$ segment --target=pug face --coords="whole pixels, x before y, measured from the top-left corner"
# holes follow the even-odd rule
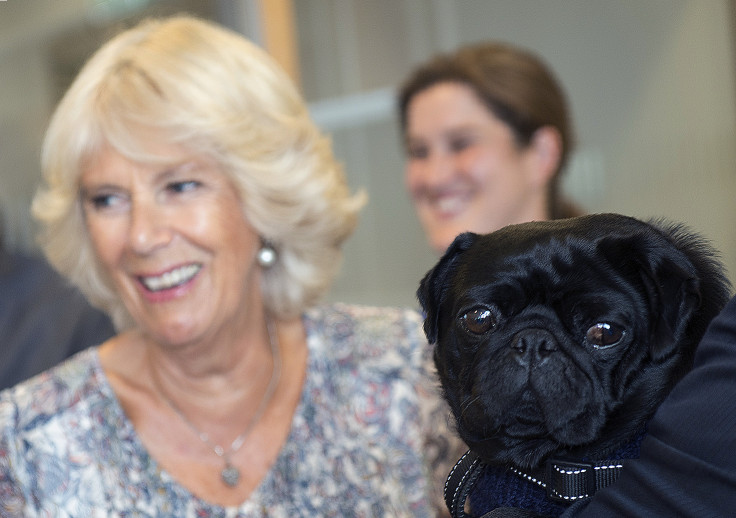
[[[417,293],[426,315],[425,332],[435,347],[435,360],[444,392],[455,418],[459,436],[489,464],[510,463],[522,468],[535,468],[551,454],[604,455],[639,432],[673,385],[691,365],[693,351],[707,325],[728,299],[728,284],[707,247],[698,238],[675,227],[661,227],[619,215],[606,214],[549,222],[539,222],[510,226],[485,236],[468,233],[458,237],[437,265],[424,278]]]

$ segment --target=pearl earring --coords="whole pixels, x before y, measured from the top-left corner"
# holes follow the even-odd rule
[[[262,268],[267,269],[271,267],[276,262],[277,258],[277,254],[275,250],[269,242],[263,240],[262,246],[257,253],[257,262]]]

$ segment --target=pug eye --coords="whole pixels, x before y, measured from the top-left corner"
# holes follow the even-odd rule
[[[483,334],[495,327],[497,323],[497,319],[493,312],[489,309],[484,307],[478,307],[470,310],[460,316],[460,322],[465,329],[471,333],[476,334]]]
[[[621,327],[615,324],[605,323],[596,323],[587,330],[586,335],[586,341],[596,349],[602,349],[614,346],[619,343],[625,334],[625,330]]]

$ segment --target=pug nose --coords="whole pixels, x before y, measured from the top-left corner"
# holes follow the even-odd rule
[[[527,329],[516,334],[512,341],[511,346],[516,354],[518,361],[525,365],[529,365],[542,363],[547,357],[557,351],[557,343],[553,335],[549,331],[542,329]]]

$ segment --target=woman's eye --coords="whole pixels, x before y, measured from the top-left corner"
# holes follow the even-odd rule
[[[424,159],[428,157],[428,149],[424,146],[414,145],[410,145],[407,149],[407,155],[409,159]]]
[[[183,193],[189,192],[195,190],[201,186],[201,182],[194,180],[188,180],[184,181],[180,181],[168,183],[166,187],[168,191],[178,194]]]
[[[483,334],[496,327],[497,322],[497,318],[490,309],[483,307],[474,308],[465,313],[460,316],[461,323],[464,328],[471,333],[476,334]]]
[[[449,145],[451,152],[456,153],[461,152],[471,146],[472,142],[469,138],[459,138],[451,141]]]
[[[598,349],[606,348],[614,346],[620,342],[625,334],[625,330],[621,327],[615,324],[602,322],[595,324],[588,329],[586,333],[586,339],[587,343]]]
[[[99,194],[91,195],[87,198],[89,203],[93,209],[99,211],[117,208],[121,206],[124,202],[124,201],[121,195],[108,193]]]

